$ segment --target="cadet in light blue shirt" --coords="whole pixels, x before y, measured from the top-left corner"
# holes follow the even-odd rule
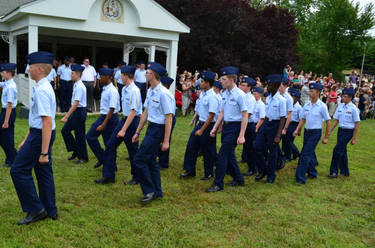
[[[69,109],[71,105],[70,106],[70,101],[72,96],[73,86],[71,74],[72,71],[70,65],[70,59],[71,58],[67,57],[64,60],[64,64],[59,67],[57,73],[59,77],[60,93],[60,100],[61,98],[60,104],[60,108],[61,112],[67,112]]]
[[[294,136],[299,135],[304,124],[306,123],[305,127],[304,136],[303,146],[298,163],[298,166],[296,170],[296,182],[300,184],[305,184],[306,180],[306,173],[308,173],[308,178],[313,179],[317,177],[317,172],[315,167],[318,163],[315,153],[315,149],[321,137],[322,133],[322,126],[323,122],[326,122],[326,129],[325,136],[322,141],[323,144],[327,144],[330,133],[330,117],[328,112],[327,105],[325,104],[319,99],[320,93],[323,88],[322,84],[316,83],[312,83],[309,85],[310,91],[310,101],[303,107],[302,111],[301,120],[299,123],[297,128],[293,134]]]
[[[100,115],[98,119],[92,125],[86,136],[87,141],[90,147],[97,158],[97,162],[94,166],[94,168],[98,168],[103,164],[104,156],[104,151],[99,142],[98,138],[101,134],[104,141],[105,147],[107,147],[108,140],[109,140],[112,134],[114,129],[118,123],[118,116],[117,114],[120,109],[120,101],[119,94],[112,82],[113,70],[109,68],[101,68],[99,72],[101,76],[100,82],[103,86],[101,95],[100,110]]]
[[[201,75],[200,89],[202,90],[199,97],[199,103],[197,111],[199,116],[199,120],[190,135],[186,148],[183,167],[184,171],[180,176],[180,178],[190,178],[196,176],[196,161],[199,153],[201,150],[204,160],[204,175],[200,180],[209,180],[213,175],[213,169],[216,157],[216,137],[210,137],[210,133],[215,123],[215,117],[219,107],[219,100],[212,88],[216,74],[210,71],[204,71]]]
[[[224,123],[222,131],[222,144],[217,158],[215,175],[215,179],[213,185],[205,191],[208,192],[217,192],[224,189],[224,178],[228,170],[234,180],[227,186],[244,186],[244,179],[240,171],[234,152],[237,145],[241,145],[245,143],[245,133],[248,122],[248,114],[245,93],[236,86],[239,69],[235,67],[223,67],[220,71],[222,85],[226,90],[223,95],[221,111],[215,124],[210,133],[211,137],[215,136],[218,129],[224,119]]]
[[[47,52],[36,52],[28,55],[27,61],[30,66],[29,71],[30,78],[36,81],[36,85],[33,86],[32,97],[30,103],[29,122],[30,128],[20,146],[21,147],[11,167],[11,176],[23,210],[27,214],[26,218],[18,222],[18,225],[29,224],[49,217],[55,220],[58,218],[55,200],[55,189],[52,168],[52,158],[51,153],[55,135],[55,118],[56,104],[54,91],[50,83],[46,78],[52,67],[53,55]],[[32,174],[33,168],[35,173],[38,184],[39,197],[37,193]]]
[[[14,144],[14,131],[16,115],[17,97],[18,94],[16,85],[13,79],[17,65],[12,63],[8,64],[4,64],[0,65],[0,68],[2,79],[6,81],[4,83],[1,87],[3,87],[1,99],[2,108],[0,116],[0,144],[4,151],[5,155],[5,163],[1,166],[6,167],[10,167],[14,160],[17,153]]]
[[[253,90],[253,95],[256,101],[255,109],[254,110],[254,114],[250,116],[251,122],[256,124],[256,134],[258,131],[260,126],[262,125],[265,118],[265,105],[261,98],[264,91],[263,89],[259,87],[255,87]],[[262,123],[259,122],[262,120]]]
[[[349,172],[347,152],[347,145],[351,139],[351,144],[354,145],[357,143],[357,135],[359,128],[360,117],[359,116],[359,110],[352,102],[355,92],[353,89],[347,88],[342,91],[342,103],[338,107],[334,116],[335,121],[332,126],[331,133],[339,123],[339,128],[337,136],[337,143],[333,151],[329,177],[332,178],[337,178],[340,169],[340,174],[345,176],[349,176]]]
[[[73,152],[72,156],[67,160],[79,159],[74,163],[79,164],[87,163],[88,159],[87,147],[86,142],[85,131],[87,112],[86,108],[87,104],[87,98],[86,100],[87,91],[85,86],[81,80],[81,75],[85,68],[80,65],[71,65],[72,73],[72,78],[74,82],[73,91],[71,102],[71,106],[68,112],[61,120],[61,122],[65,123],[61,131],[66,147],[68,152]],[[75,137],[73,137],[72,132],[74,129]]]
[[[48,76],[47,75],[47,80],[50,81],[51,84],[54,90],[56,90],[57,84],[56,86],[57,82],[57,74],[55,69],[53,67],[52,69]]]

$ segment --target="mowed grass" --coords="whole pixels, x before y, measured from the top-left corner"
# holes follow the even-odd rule
[[[92,167],[96,161],[90,150],[88,164],[78,166],[66,160],[68,157],[60,131],[63,125],[59,122],[61,117],[57,117],[57,136],[53,149],[53,163],[57,202],[60,217],[58,221],[47,220],[27,226],[16,226],[17,221],[24,217],[7,168],[0,168],[0,247],[208,247],[375,247],[375,155],[374,151],[375,121],[365,121],[361,123],[357,146],[349,146],[348,152],[351,172],[350,178],[339,177],[336,181],[327,178],[333,148],[336,142],[336,131],[331,137],[328,145],[319,144],[316,152],[320,164],[317,168],[319,175],[318,180],[309,180],[305,186],[294,184],[294,174],[297,161],[289,162],[285,169],[277,173],[276,182],[272,185],[254,181],[254,177],[246,178],[246,186],[235,188],[226,187],[222,192],[211,194],[203,192],[211,185],[212,181],[205,182],[198,180],[203,174],[202,158],[198,159],[198,174],[195,179],[185,180],[179,179],[187,141],[192,128],[188,125],[190,117],[178,117],[171,146],[170,169],[161,172],[164,198],[145,206],[138,203],[142,195],[140,186],[124,186],[123,181],[131,179],[129,162],[125,159],[128,155],[124,144],[120,146],[118,151],[118,171],[115,185],[95,185],[93,179],[101,177],[101,170]],[[16,119],[16,144],[22,140],[27,129],[27,120]],[[87,119],[87,130],[96,117],[92,116]],[[298,137],[296,142],[301,149],[302,137]],[[247,164],[240,164],[242,171],[247,169]],[[238,159],[242,147],[237,147]],[[4,157],[2,150],[0,154],[2,161]],[[227,175],[226,182],[232,179]]]

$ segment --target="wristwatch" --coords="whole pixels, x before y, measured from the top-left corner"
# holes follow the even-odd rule
[[[48,156],[48,153],[45,153],[41,152],[40,155],[41,156],[45,157]]]

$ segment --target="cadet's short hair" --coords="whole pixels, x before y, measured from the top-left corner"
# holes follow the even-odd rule
[[[8,73],[12,73],[11,74],[13,78],[15,74],[15,70],[4,70]]]
[[[41,68],[42,68],[43,72],[45,75],[46,76],[48,76],[52,69],[52,65],[50,64],[40,63],[35,65]]]
[[[233,79],[234,83],[236,83],[238,78],[238,76],[237,75],[231,74],[232,75],[228,75],[226,76],[230,79]]]
[[[151,70],[154,74],[157,81],[160,81],[161,77],[158,73],[152,70]]]
[[[127,76],[131,79],[134,79],[134,74],[126,73],[122,73],[122,74]]]
[[[201,79],[205,82],[208,82],[211,88],[214,84],[214,80],[212,79]]]

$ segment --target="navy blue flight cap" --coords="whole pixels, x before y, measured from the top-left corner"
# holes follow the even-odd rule
[[[216,75],[217,74],[211,71],[204,71],[203,73],[202,71],[201,78],[204,80],[215,80]]]
[[[112,76],[113,74],[113,69],[109,68],[100,68],[99,70],[99,74],[102,76],[106,75],[107,76]]]
[[[230,75],[238,75],[239,71],[240,70],[236,67],[234,67],[228,66],[230,67],[225,67],[221,69],[220,70],[220,74],[221,76]]]
[[[108,66],[109,65],[108,62],[105,62],[102,64]]]
[[[0,70],[3,71],[11,71],[16,70],[17,66],[16,64],[12,63],[4,63],[6,64],[1,64],[0,67],[1,69]]]
[[[165,68],[161,64],[154,62],[150,62],[148,65],[147,69],[149,69],[155,72],[161,77],[163,77],[166,73],[167,72]]]
[[[83,72],[85,68],[85,67],[82,66],[77,64],[73,64],[72,66],[71,64],[71,70],[74,71]]]
[[[136,67],[134,66],[125,66],[121,68],[121,73],[134,75],[136,70]]]
[[[268,75],[265,80],[268,84],[279,83],[288,82],[288,79],[284,77],[282,76],[284,75],[278,74],[270,74],[272,75]]]
[[[48,52],[40,51],[39,52],[35,52],[28,55],[27,58],[27,62],[29,65],[36,64],[51,64],[52,66],[54,55]]]
[[[309,85],[310,90],[311,89],[315,89],[320,91],[324,88],[323,87],[320,83],[312,83],[310,84]]]
[[[293,90],[289,90],[291,91],[289,92],[291,96],[295,97],[300,98],[301,94],[300,91],[299,91],[295,89],[291,89]]]
[[[266,97],[267,97],[272,93],[268,92],[265,92],[264,95]]]
[[[136,64],[140,64],[138,65],[142,64],[146,64],[143,60],[139,60]]]
[[[220,81],[215,81],[213,85],[214,86],[220,89],[221,90],[222,89],[222,85]]]
[[[253,90],[253,92],[256,92],[262,94],[264,93],[264,89],[260,87],[254,87]]]
[[[355,94],[355,90],[351,88],[346,88],[344,89],[343,89],[342,93],[343,95],[346,94],[344,95],[354,96]]]
[[[70,57],[66,56],[64,59],[64,61],[70,61]]]
[[[256,86],[257,83],[253,78],[249,77],[243,77],[242,80],[242,82],[244,82],[253,87]]]
[[[168,85],[169,87],[174,81],[175,80],[167,76],[163,76],[161,79],[161,83],[164,84]]]
[[[127,63],[123,61],[122,61],[118,64],[125,66],[127,65]]]

